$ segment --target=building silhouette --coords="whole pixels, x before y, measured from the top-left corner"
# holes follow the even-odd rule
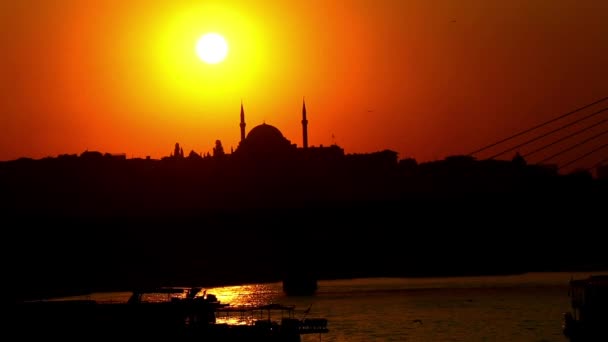
[[[246,134],[245,114],[243,105],[241,102],[240,117],[240,129],[241,139],[236,150],[234,151],[234,155],[237,159],[261,162],[275,161],[292,162],[296,160],[306,160],[309,162],[319,161],[329,159],[339,159],[345,157],[344,150],[336,145],[325,147],[321,145],[317,147],[313,146],[309,147],[308,138],[308,126],[307,111],[305,101],[303,101],[302,108],[302,145],[301,147],[287,139],[277,127],[264,123],[254,127]]]
[[[306,117],[306,107],[305,102],[303,99],[302,118],[303,140],[303,147],[304,149],[308,148],[308,134],[307,129],[308,121]]]
[[[240,116],[241,120],[240,125],[241,142],[245,140],[245,131],[246,123],[245,123],[243,103],[241,101],[241,107]]]

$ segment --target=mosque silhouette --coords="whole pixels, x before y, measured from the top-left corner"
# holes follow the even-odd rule
[[[293,153],[293,149],[297,147],[284,137],[280,130],[273,126],[264,123],[255,127],[246,135],[246,129],[245,114],[242,102],[241,104],[240,119],[240,133],[241,139],[237,151],[241,149],[245,153],[249,152],[254,153]],[[304,150],[308,148],[308,136],[307,127],[308,123],[305,103],[303,100],[302,115],[302,130],[303,134],[302,138]]]
[[[234,151],[233,156],[236,160],[247,160],[253,162],[266,162],[273,161],[294,162],[294,160],[305,158],[310,161],[329,158],[333,159],[345,157],[344,150],[335,144],[328,146],[309,146],[308,141],[308,122],[307,115],[306,104],[303,100],[302,107],[302,143],[300,147],[286,138],[278,128],[265,122],[252,128],[247,134],[246,131],[245,112],[242,102],[240,110],[240,140],[236,150]]]

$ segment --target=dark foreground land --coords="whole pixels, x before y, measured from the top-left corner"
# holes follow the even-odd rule
[[[590,269],[608,269],[605,245],[601,237],[602,218],[600,206],[587,203],[584,208],[548,203],[541,210],[531,205],[530,200],[520,202],[504,211],[488,208],[488,202],[497,206],[500,202],[487,196],[485,200],[455,201],[375,202],[336,206],[289,209],[258,209],[250,211],[208,213],[204,215],[137,217],[76,218],[72,217],[24,217],[3,224],[9,247],[5,251],[5,280],[15,287],[17,297],[37,297],[84,291],[127,290],[134,288],[173,285],[194,285],[205,286],[278,281],[288,271],[314,272],[320,279],[379,276],[424,276],[513,273],[531,271]]]
[[[533,271],[608,269],[608,258],[603,237],[606,223],[607,183],[584,175],[556,176],[510,165],[488,168],[461,167],[433,170],[387,166],[376,168],[345,168],[335,166],[311,170],[226,168],[173,163],[130,162],[66,164],[46,160],[44,167],[30,161],[1,164],[0,170],[3,246],[3,278],[15,299],[37,298],[95,291],[131,290],[135,288],[163,286],[213,286],[242,283],[279,281],[288,272],[312,273],[320,279],[385,276],[434,276],[515,273]]]

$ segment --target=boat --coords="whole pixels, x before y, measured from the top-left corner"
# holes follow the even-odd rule
[[[204,292],[200,295],[201,288],[161,288],[133,291],[129,299],[121,302],[106,302],[91,300],[43,300],[18,303],[12,326],[20,339],[59,339],[65,341],[95,339],[165,339],[175,341],[220,341],[235,342],[246,341],[299,342],[303,334],[322,334],[328,332],[326,319],[299,319],[295,317],[295,307],[277,304],[243,308],[233,308],[227,303],[220,302],[215,295]],[[229,324],[218,321],[218,315],[226,315],[233,312],[252,313],[251,319],[245,324]],[[271,313],[276,311],[282,312],[278,319]],[[252,314],[258,312],[266,312],[266,316]]]
[[[583,279],[572,279],[569,283],[569,295],[571,299],[571,311],[565,312],[563,320],[563,333],[571,342],[580,341],[608,341],[608,275],[596,275]]]
[[[255,306],[225,307],[217,310],[219,315],[225,318],[236,315],[243,321],[250,322],[249,324],[262,331],[274,331],[281,335],[279,341],[300,341],[300,335],[309,334],[323,334],[329,332],[327,327],[328,323],[327,319],[323,318],[305,318],[310,310],[310,307],[304,311],[304,317],[300,319],[295,317],[296,309],[294,305],[287,305],[273,303],[265,305]]]

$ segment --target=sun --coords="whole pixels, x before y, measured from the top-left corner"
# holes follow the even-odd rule
[[[228,45],[225,39],[220,35],[216,33],[207,33],[200,38],[196,44],[196,52],[199,58],[203,61],[209,64],[216,64],[222,62],[226,58],[228,51]]]

